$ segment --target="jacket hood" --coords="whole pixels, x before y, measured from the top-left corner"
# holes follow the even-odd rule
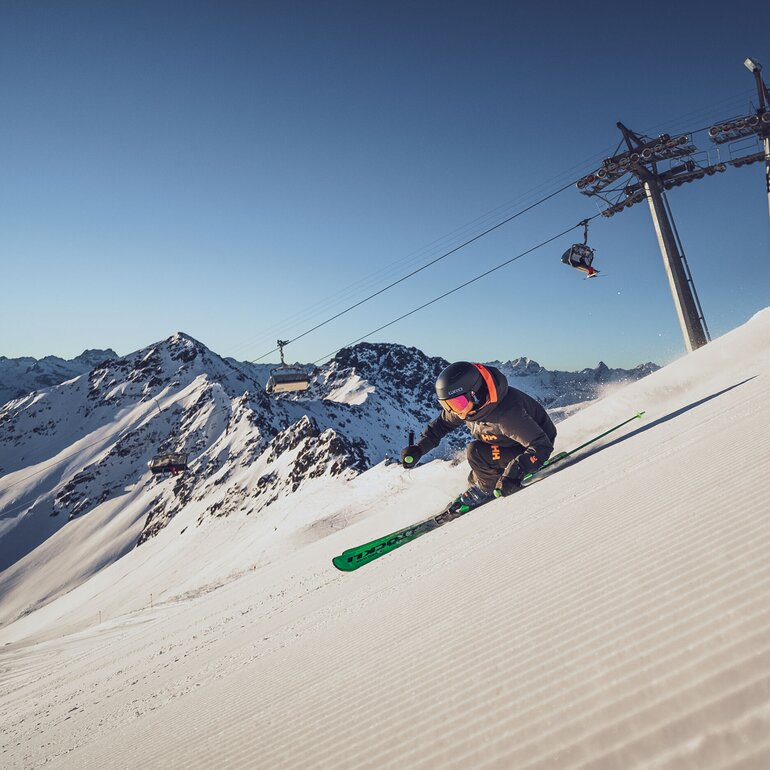
[[[485,376],[484,378],[487,383],[490,398],[481,408],[466,418],[467,422],[486,421],[491,413],[495,410],[508,392],[509,385],[507,380],[503,374],[495,367],[477,364],[482,374],[488,373],[489,379]],[[492,383],[492,388],[490,385],[490,378]]]

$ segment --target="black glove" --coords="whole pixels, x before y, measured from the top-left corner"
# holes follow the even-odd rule
[[[529,448],[512,461],[498,481],[496,485],[494,494],[497,497],[507,496],[516,492],[523,488],[521,482],[524,477],[529,473],[533,473],[542,467],[543,463],[537,456],[534,449]]]
[[[533,473],[540,469],[544,462],[538,457],[534,449],[528,448],[527,450],[516,457],[505,470],[503,475],[516,479],[520,481],[528,474]]]
[[[406,469],[410,469],[416,466],[423,454],[423,453],[419,446],[415,445],[410,445],[402,450],[401,455],[402,466]]]
[[[494,492],[496,498],[508,496],[522,489],[522,486],[519,479],[513,478],[509,476],[502,475],[498,480]]]

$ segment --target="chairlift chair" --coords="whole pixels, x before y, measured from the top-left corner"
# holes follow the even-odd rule
[[[280,366],[270,370],[270,375],[266,387],[266,392],[270,394],[288,392],[297,392],[307,390],[310,385],[310,379],[306,370],[301,367],[293,367],[286,364],[284,358],[283,347],[289,343],[286,341],[277,340],[277,344],[280,352],[281,362]]]
[[[584,225],[584,242],[572,245],[562,256],[561,260],[562,262],[587,274],[587,278],[595,277],[600,272],[591,266],[595,254],[595,250],[587,245],[588,231],[588,220],[583,220],[580,224]]]
[[[189,470],[187,462],[188,454],[180,452],[178,453],[165,453],[154,456],[148,463],[149,470],[155,475],[159,475],[167,473],[174,475]]]

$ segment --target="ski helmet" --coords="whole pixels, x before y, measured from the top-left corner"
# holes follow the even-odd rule
[[[450,365],[441,372],[436,382],[436,393],[439,401],[444,409],[460,413],[465,411],[468,402],[472,402],[474,410],[486,401],[488,393],[484,378],[478,367],[472,363],[461,361]]]

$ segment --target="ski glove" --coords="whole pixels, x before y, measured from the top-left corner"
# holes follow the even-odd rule
[[[508,496],[522,489],[522,486],[519,480],[508,476],[502,475],[498,480],[494,492],[495,497],[503,497]]]
[[[415,445],[410,445],[402,450],[401,455],[402,466],[406,469],[410,469],[416,466],[423,454],[423,453],[419,446]]]
[[[502,475],[521,481],[528,473],[533,473],[542,467],[543,462],[536,454],[534,448],[528,448],[526,451],[516,457],[508,466]]]

